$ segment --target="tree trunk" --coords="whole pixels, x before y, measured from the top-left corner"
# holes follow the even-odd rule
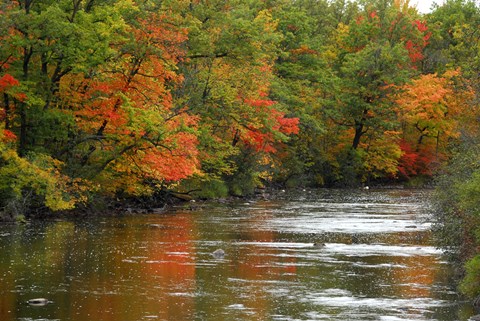
[[[5,120],[5,129],[9,130],[10,128],[10,103],[8,94],[4,93],[4,102]]]
[[[363,131],[364,127],[363,123],[361,122],[357,122],[356,120],[355,125],[355,135],[352,144],[352,148],[356,150],[358,148],[362,136],[365,132]]]
[[[26,107],[24,103],[20,103],[19,105],[20,109],[20,133],[18,150],[18,154],[23,157],[23,155],[24,157],[26,152],[27,138],[27,117],[25,109]]]

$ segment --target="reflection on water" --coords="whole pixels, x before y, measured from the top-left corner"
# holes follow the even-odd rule
[[[196,211],[177,210],[168,214],[89,219],[89,222],[59,221],[0,227],[0,320],[69,320],[73,321],[168,320],[466,320],[472,312],[467,304],[459,302],[449,282],[450,272],[439,251],[430,244],[428,209],[424,201],[426,191],[385,190],[353,191],[318,190],[282,194],[270,201],[202,204]],[[25,301],[38,297],[46,297],[54,302],[41,307],[30,307]],[[212,252],[221,247],[226,256],[213,256]],[[325,243],[324,247],[313,247],[314,242]]]

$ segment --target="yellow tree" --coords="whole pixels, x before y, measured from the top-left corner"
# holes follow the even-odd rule
[[[460,76],[460,70],[449,71],[442,75],[432,74],[423,75],[408,84],[404,85],[401,93],[397,95],[397,111],[402,127],[402,139],[401,146],[403,153],[399,166],[400,173],[407,177],[414,175],[431,175],[435,167],[446,155],[448,143],[459,136],[459,122],[465,127],[473,117],[475,112],[468,103],[471,98],[472,92],[467,88],[456,86]]]

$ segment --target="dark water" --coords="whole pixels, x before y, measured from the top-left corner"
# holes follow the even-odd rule
[[[180,208],[171,213],[91,219],[87,222],[61,221],[28,224],[24,226],[0,226],[0,320],[130,321],[145,320],[442,320],[466,320],[473,312],[467,303],[460,302],[450,282],[451,272],[441,253],[431,245],[428,207],[425,202],[428,191],[389,190],[349,191],[318,190],[291,192],[278,195],[275,200],[241,201],[230,203],[195,203],[195,210]],[[39,307],[28,306],[25,301],[38,297],[49,298],[53,303]],[[211,253],[221,247],[225,252],[225,257],[214,257]],[[314,242],[325,243],[324,247],[313,247]]]

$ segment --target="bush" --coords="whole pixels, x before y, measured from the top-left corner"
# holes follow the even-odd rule
[[[228,197],[228,187],[225,182],[220,179],[216,178],[206,177],[200,177],[194,176],[193,178],[182,181],[178,187],[177,191],[182,192],[190,192],[200,199],[210,199]]]
[[[459,289],[460,287],[461,292],[470,297],[477,297],[480,293],[480,255],[476,255],[476,256],[469,260],[465,265],[465,269],[466,273],[464,278],[461,283]]]
[[[61,163],[46,155],[40,154],[30,154],[24,158],[19,156],[15,150],[7,145],[2,143],[0,139],[0,208],[3,208],[3,217],[14,219],[22,215],[27,215],[32,208],[39,208],[43,207],[54,211],[72,209],[79,202],[85,201],[83,192],[87,190],[86,186],[61,174],[60,169]]]
[[[478,161],[480,157],[480,145],[473,141],[465,141],[458,150],[456,155],[444,170],[443,174],[436,180],[436,190],[432,200],[435,221],[433,226],[433,230],[436,244],[444,250],[451,262],[453,262],[460,274],[465,276],[459,289],[468,296],[477,295],[480,291],[480,258],[479,254],[480,244],[480,165]]]

